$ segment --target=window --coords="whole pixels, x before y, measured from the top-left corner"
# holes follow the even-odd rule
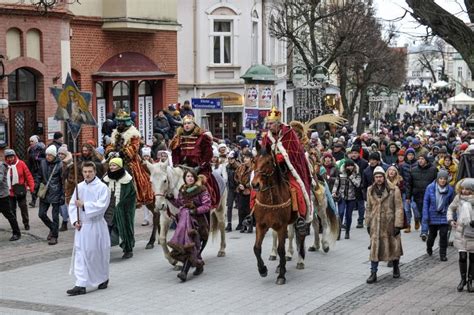
[[[21,56],[21,31],[15,28],[12,28],[7,31],[6,37],[7,59],[10,60]]]
[[[113,90],[113,109],[116,113],[121,109],[122,109],[129,113],[131,112],[130,104],[129,91],[129,85],[124,81],[114,81]]]
[[[463,77],[463,73],[462,69],[463,71],[462,67],[458,67],[457,70],[457,75],[458,79],[462,78]]]
[[[232,21],[214,21],[212,37],[213,45],[213,64],[232,64],[232,58],[231,54],[232,48]]]
[[[39,31],[35,29],[31,29],[33,30],[29,30],[26,34],[26,53],[27,57],[33,58],[39,60],[41,60],[41,36]]]
[[[96,98],[98,99],[103,98],[105,97],[104,88],[102,84],[98,82],[95,84],[96,90]]]
[[[30,71],[24,68],[20,68],[12,72],[8,77],[8,89],[9,101],[36,101],[36,82],[35,75]]]
[[[139,85],[138,91],[140,96],[151,95],[151,89],[150,82],[146,81],[141,81]]]
[[[257,21],[253,21],[252,24],[252,64],[254,65],[258,63],[258,23]]]

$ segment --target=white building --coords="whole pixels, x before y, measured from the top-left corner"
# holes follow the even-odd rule
[[[461,55],[451,46],[447,44],[447,67],[446,72],[449,82],[451,86],[455,87],[455,94],[459,94],[461,92],[466,89],[474,89],[474,83],[471,78],[471,72],[467,64],[463,59]]]
[[[274,91],[274,104],[284,111],[284,104],[286,84],[286,64],[287,60],[286,49],[286,43],[278,40],[270,35],[268,26],[271,19],[273,0],[178,0],[178,22],[183,26],[178,35],[178,99],[181,104],[192,98],[224,98],[224,126],[221,111],[209,110],[195,110],[197,122],[202,125],[208,120],[210,130],[217,137],[221,137],[223,126],[225,135],[232,140],[242,130],[244,115],[244,81],[240,78],[250,66],[257,64],[262,64],[270,67],[278,78]]]
[[[436,76],[438,75],[438,70],[442,65],[442,59],[441,54],[436,54],[436,49],[434,46],[426,45],[421,45],[417,46],[407,46],[407,82],[409,85],[430,87],[430,84],[434,84],[432,74],[429,69],[424,66],[420,61],[423,54],[427,56],[434,71]]]

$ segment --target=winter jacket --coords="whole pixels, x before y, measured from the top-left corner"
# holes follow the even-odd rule
[[[411,161],[406,160],[402,165],[401,163],[400,170],[401,170],[400,175],[402,176],[406,186],[408,182],[409,181],[411,172],[417,165],[417,161],[415,159]]]
[[[448,181],[450,185],[454,187],[457,181],[458,165],[457,163],[453,161],[449,167],[446,167],[444,164],[444,159],[441,159],[439,162],[438,170],[444,170],[448,172],[449,176]]]
[[[65,196],[64,197],[63,183],[62,164],[61,160],[57,157],[53,162],[49,162],[45,159],[41,161],[39,177],[39,182],[46,185],[50,176],[51,178],[45,198],[40,200],[51,204],[56,203],[63,204]],[[53,169],[55,170],[52,176],[51,176]]]
[[[182,107],[180,111],[180,116],[184,118],[186,116],[193,116],[194,118],[194,113],[192,109],[191,108],[185,109],[187,108]]]
[[[413,168],[410,174],[409,179],[407,182],[407,187],[406,191],[407,195],[406,198],[409,199],[414,198],[417,200],[423,200],[424,195],[427,187],[431,183],[436,179],[438,170],[435,166],[429,163],[422,167],[417,164],[417,166]]]
[[[474,253],[474,238],[468,238],[464,236],[465,229],[473,229],[469,224],[465,225],[461,224],[460,219],[460,212],[464,202],[471,203],[471,209],[470,213],[471,221],[474,220],[474,197],[468,196],[456,195],[453,201],[448,208],[447,217],[448,222],[454,220],[455,214],[457,215],[457,225],[454,231],[454,245],[458,250],[462,251],[466,251]]]
[[[180,116],[176,116],[171,113],[168,111],[164,111],[166,119],[168,120],[170,128],[168,132],[168,136],[171,140],[174,136],[178,127],[182,126],[183,122]]]
[[[415,157],[417,160],[420,156],[427,155],[429,153],[428,149],[425,148],[420,146],[419,148],[415,149]]]
[[[5,198],[9,196],[9,192],[7,180],[7,175],[8,167],[6,163],[2,162],[0,162],[0,198]]]
[[[332,193],[342,200],[355,200],[357,196],[356,195],[356,189],[360,187],[361,183],[361,176],[359,172],[358,166],[356,165],[354,170],[351,175],[348,176],[345,167],[339,174],[335,181],[333,188]]]
[[[170,124],[167,118],[165,117],[156,117],[153,122],[153,131],[154,133],[158,133],[164,136],[165,139],[168,139],[170,128],[171,130]]]
[[[423,207],[422,224],[422,234],[428,234],[428,225],[437,225],[448,224],[447,217],[447,211],[449,206],[454,198],[454,188],[448,185],[445,198],[442,206],[442,210],[438,211],[438,206],[436,200],[436,193],[437,185],[436,180],[427,187],[424,197]]]
[[[41,159],[45,159],[45,144],[42,142],[38,142],[38,143],[34,145],[29,147],[27,152],[28,156],[27,163],[29,169],[33,174],[37,174],[39,170],[39,166]]]
[[[228,191],[230,191],[235,192],[237,188],[238,184],[235,179],[235,173],[239,166],[239,165],[236,161],[234,165],[235,166],[233,166],[229,164],[226,166],[227,170],[228,181],[227,182]]]
[[[398,154],[396,151],[393,155],[388,152],[387,154],[383,154],[382,156],[383,162],[389,165],[391,165],[397,163],[398,158]]]
[[[15,166],[16,166],[17,171],[18,175],[18,182],[17,184],[23,185],[28,188],[32,193],[34,191],[35,187],[34,179],[30,171],[25,163],[21,160],[16,157],[14,161],[11,165],[7,163],[8,167],[11,168]],[[14,195],[13,186],[13,182],[10,189],[10,196],[13,197]],[[11,178],[13,176],[13,170],[10,175]],[[8,180],[12,180],[12,178],[8,179]]]
[[[328,169],[328,168],[324,166],[325,172],[323,176],[324,179],[327,183],[331,191],[333,190],[334,184],[339,174],[339,171],[336,165],[335,166],[334,162],[332,167]]]

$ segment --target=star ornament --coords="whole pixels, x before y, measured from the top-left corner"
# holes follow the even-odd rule
[[[55,115],[55,120],[61,120],[67,122],[69,128],[74,138],[76,138],[83,124],[93,126],[97,126],[95,119],[89,111],[89,104],[92,97],[92,93],[86,92],[81,92],[68,72],[67,78],[62,88],[52,87],[50,90],[58,105]]]

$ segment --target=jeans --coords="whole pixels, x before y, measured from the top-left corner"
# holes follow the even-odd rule
[[[58,237],[59,221],[59,217],[60,207],[59,203],[49,204],[40,199],[39,210],[38,216],[43,222],[50,230],[52,237],[56,238]],[[52,207],[52,220],[48,217],[47,212],[49,208],[50,204]]]
[[[69,218],[68,210],[68,206],[65,204],[64,204],[60,206],[60,213],[63,219],[63,222],[68,222]]]
[[[420,196],[416,196],[414,197],[414,201],[416,205],[416,211],[414,211],[418,213],[418,219],[421,223],[422,219],[423,203],[424,202],[423,198],[424,196],[422,195]],[[415,219],[417,219],[416,215],[415,214]]]
[[[239,201],[237,199],[238,195],[235,191],[229,190],[227,196],[226,204],[227,206],[227,221],[230,225],[232,221],[232,215],[234,204],[234,203]]]
[[[25,226],[29,225],[29,216],[27,204],[26,200],[26,196],[22,198],[18,198],[14,196],[10,196],[9,198],[10,208],[11,211],[15,217],[16,218],[17,217],[16,212],[16,208],[17,204],[20,209],[22,218],[22,221]]]
[[[356,200],[356,205],[358,212],[358,224],[362,224],[364,223],[365,215],[365,202],[362,198],[358,200]]]
[[[371,261],[371,272],[376,273],[377,273],[378,269],[379,262],[377,261]]]
[[[440,255],[440,257],[446,257],[447,248],[448,244],[448,235],[449,225],[447,224],[444,224],[440,225],[429,225],[429,229],[427,243],[427,248],[433,249],[432,248],[434,244],[438,231],[440,236],[439,243],[440,251],[439,249]]]
[[[357,202],[356,200],[343,200],[341,199],[338,203],[338,205],[339,217],[342,223],[344,217],[345,215],[346,231],[349,231],[351,226],[352,220],[352,214],[354,209],[355,209]]]
[[[413,209],[413,213],[415,218],[415,220],[420,220],[420,217],[419,212],[418,212],[416,203],[414,201],[413,196],[410,201],[411,202],[407,202],[405,197],[404,200],[404,206],[405,214],[407,218],[407,223],[410,224],[411,224],[412,213],[412,209]]]

